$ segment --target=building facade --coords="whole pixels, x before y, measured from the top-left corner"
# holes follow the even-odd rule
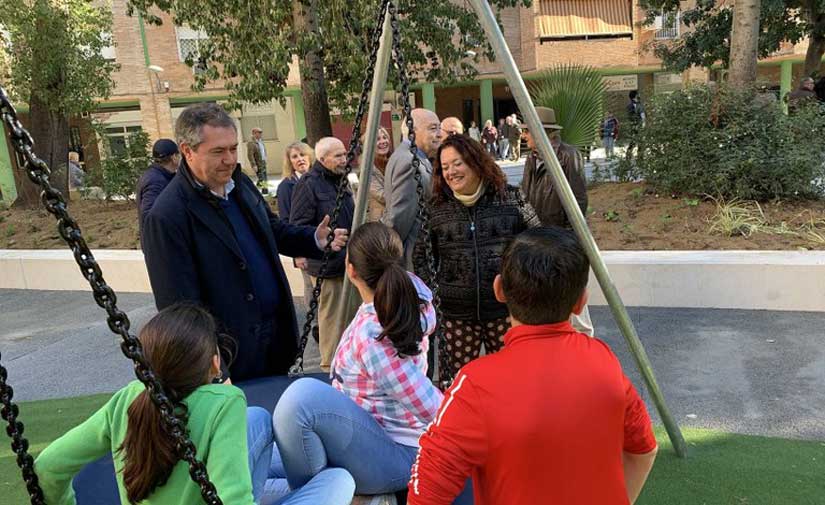
[[[528,82],[555,65],[572,63],[594,67],[603,75],[606,83],[608,108],[622,117],[629,90],[639,90],[643,97],[680,88],[689,82],[720,78],[718,72],[695,69],[682,73],[667,72],[648,48],[650,41],[679,38],[684,30],[677,13],[659,16],[653,26],[640,26],[645,14],[637,0],[534,0],[532,7],[505,8],[501,13],[504,34],[517,65]],[[173,138],[174,122],[183,108],[192,103],[227,100],[227,92],[220,82],[212,83],[202,92],[192,92],[195,71],[185,63],[187,57],[196,55],[204,33],[174,25],[170,16],[162,15],[163,25],[155,26],[126,14],[126,0],[112,0],[114,46],[107,50],[107,57],[114,59],[121,67],[114,77],[116,84],[113,94],[89,117],[72,119],[70,147],[81,153],[83,164],[92,169],[100,162],[102,145],[91,128],[92,121],[102,124],[113,150],[124,147],[130,133],[140,130],[148,133],[152,141],[164,137]],[[479,74],[474,80],[447,85],[420,83],[415,86],[414,103],[435,111],[440,117],[457,116],[468,126],[472,120],[480,125],[516,112],[515,102],[497,63],[484,61],[478,66]],[[284,107],[277,101],[262,105],[249,105],[233,113],[239,132],[239,142],[248,141],[252,127],[262,127],[270,172],[275,178],[279,175],[285,146],[306,136],[304,113],[297,62],[293,60],[286,90]],[[782,94],[789,91],[801,76],[806,46],[805,42],[795,45],[785,43],[779,52],[759,64],[760,80],[781,89]],[[394,92],[388,91],[384,103],[382,124],[391,129],[395,140],[400,138],[399,100]],[[0,194],[8,201],[15,187],[10,173],[14,160],[0,145]],[[351,123],[334,118],[334,133],[348,142]],[[245,168],[249,166],[245,149],[240,149],[240,161]]]

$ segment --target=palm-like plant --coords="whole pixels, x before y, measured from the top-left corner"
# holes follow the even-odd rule
[[[601,75],[592,67],[564,64],[549,69],[530,84],[530,92],[535,105],[554,109],[557,121],[563,128],[560,133],[563,141],[582,150],[592,145],[597,137],[600,123],[604,117],[605,86]]]

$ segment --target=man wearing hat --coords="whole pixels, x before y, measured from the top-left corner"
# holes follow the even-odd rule
[[[559,193],[553,185],[547,166],[538,153],[536,142],[526,123],[523,127],[523,136],[531,152],[526,161],[521,187],[528,201],[536,211],[543,225],[570,228],[570,223],[561,203]],[[584,214],[588,204],[583,158],[575,147],[561,142],[560,133],[563,127],[557,124],[554,110],[546,107],[536,107],[537,112],[558,159],[580,207]]]
[[[262,128],[255,127],[251,131],[252,137],[247,143],[247,157],[250,163],[252,170],[257,174],[257,184],[263,194],[268,194],[267,182],[266,165],[267,158],[265,147],[262,138]]]
[[[544,226],[556,226],[570,228],[570,224],[560,199],[559,192],[554,186],[549,171],[549,167],[540,156],[535,140],[526,123],[522,126],[522,136],[531,152],[526,158],[524,175],[521,184],[522,191],[533,208]],[[545,107],[536,107],[536,111],[558,159],[564,174],[575,196],[581,210],[585,216],[588,203],[583,159],[580,152],[574,147],[561,141],[560,132],[563,128],[557,123],[554,109]],[[581,313],[571,315],[571,322],[578,331],[592,336],[594,331],[587,305],[585,305]]]
[[[139,227],[142,235],[143,224],[145,217],[154,204],[155,200],[172,179],[177,171],[180,161],[180,156],[177,144],[172,139],[160,139],[154,143],[152,150],[153,162],[145,173],[141,176],[136,189],[136,196],[138,201],[139,219]]]

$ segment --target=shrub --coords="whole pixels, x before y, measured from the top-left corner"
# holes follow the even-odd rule
[[[149,146],[149,135],[142,131],[138,131],[127,136],[125,152],[119,155],[112,154],[108,139],[104,136],[104,144],[107,154],[106,158],[102,161],[99,174],[91,179],[93,183],[101,187],[107,199],[118,197],[128,200],[132,199],[139,178],[152,162]]]
[[[822,181],[825,176],[825,149],[821,140],[825,135],[825,115],[818,105],[811,106],[790,117],[783,113],[778,102],[751,91],[738,91],[722,86],[695,86],[673,93],[654,96],[648,105],[646,126],[639,133],[637,140],[639,148],[632,170],[662,191],[717,196],[727,199],[762,200],[777,198],[798,198],[821,197],[823,193]]]

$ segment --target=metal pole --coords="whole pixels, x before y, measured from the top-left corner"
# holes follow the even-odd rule
[[[520,110],[524,116],[542,158],[549,166],[554,187],[560,192],[560,198],[567,215],[590,260],[591,266],[612,311],[614,317],[629,346],[678,456],[686,458],[687,448],[679,427],[671,415],[654,375],[651,364],[609,273],[568,182],[565,177],[551,144],[544,130],[526,87],[491,8],[486,0],[469,0],[476,12],[503,70],[505,77]]]
[[[366,135],[360,160],[359,187],[354,211],[353,222],[350,233],[353,233],[364,223],[368,202],[371,170],[373,166],[377,137],[382,111],[392,49],[392,40],[391,17],[389,12],[385,12],[384,20],[370,96],[370,105],[367,116]],[[345,274],[344,283],[344,308],[349,307],[351,298],[359,296]]]

